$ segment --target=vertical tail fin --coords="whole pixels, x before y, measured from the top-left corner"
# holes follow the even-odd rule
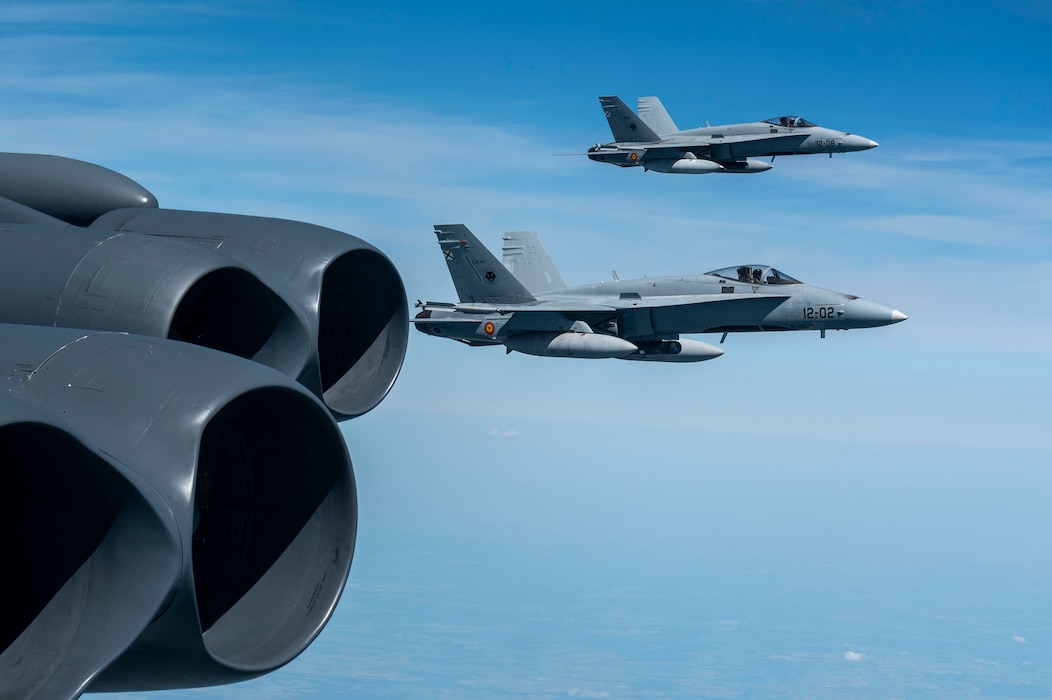
[[[615,141],[620,142],[640,142],[661,141],[660,137],[627,106],[618,96],[600,96],[599,100],[606,116]]]
[[[501,303],[514,304],[525,303],[536,300],[528,290],[483,246],[467,227],[461,224],[435,225],[434,229],[461,302],[470,303]]]
[[[663,137],[676,133],[680,131],[657,96],[639,97],[638,102],[638,115],[652,130]]]
[[[507,232],[503,239],[503,264],[532,294],[539,294],[566,289],[566,284],[534,231],[528,232]]]

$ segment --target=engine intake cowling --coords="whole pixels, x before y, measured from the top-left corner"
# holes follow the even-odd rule
[[[404,288],[396,269],[382,253],[361,239],[338,231],[300,222],[261,217],[159,209],[124,209],[110,212],[94,222],[90,229],[137,233],[144,236],[193,240],[196,245],[215,250],[245,266],[305,319],[309,330],[311,358],[294,376],[318,395],[339,419],[361,415],[377,405],[393,385],[403,361],[408,341],[408,310]]]
[[[323,403],[291,379],[265,366],[227,354],[168,340],[118,334],[0,324],[0,372],[13,379],[1,409],[44,413],[39,427],[25,428],[18,415],[0,426],[0,449],[17,451],[32,463],[5,461],[5,472],[15,469],[17,491],[4,489],[5,515],[22,524],[46,524],[58,555],[30,612],[16,618],[4,615],[0,676],[17,667],[26,677],[47,678],[53,658],[28,653],[23,641],[76,639],[77,643],[61,662],[62,669],[92,669],[85,677],[70,677],[62,692],[172,688],[226,683],[261,675],[290,661],[310,643],[331,615],[348,575],[355,538],[356,507],[352,467],[338,427]],[[109,589],[120,596],[120,624],[87,624],[106,603]],[[76,629],[53,636],[57,618],[80,601],[91,604],[74,615]],[[51,553],[35,550],[43,542],[38,537],[15,553],[26,562],[50,561]],[[56,520],[47,499],[52,492],[77,518]],[[90,556],[111,538],[117,553],[95,567]],[[82,659],[96,647],[114,660]],[[66,479],[64,484],[45,483],[39,475]],[[105,527],[106,522],[127,523],[126,529]],[[38,697],[60,696],[53,687]],[[57,430],[70,437],[54,439]]]

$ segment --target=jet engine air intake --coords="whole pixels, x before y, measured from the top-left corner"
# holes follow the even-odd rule
[[[396,269],[382,253],[361,239],[338,231],[300,222],[251,216],[159,209],[123,209],[110,212],[92,223],[91,229],[131,232],[152,238],[192,239],[200,246],[243,265],[304,318],[310,338],[299,358],[305,358],[295,371],[285,371],[317,394],[340,420],[365,413],[379,403],[394,384],[408,344],[408,309],[404,288]]]
[[[292,371],[296,364],[286,361],[289,353],[280,348],[296,341],[306,342],[306,330],[282,299],[246,270],[234,268],[221,268],[208,273],[196,281],[179,301],[169,325],[167,337],[226,352],[237,356],[255,360],[281,371]]]
[[[343,416],[357,416],[370,410],[380,402],[393,384],[406,349],[408,332],[408,310],[404,290],[397,272],[388,260],[376,250],[362,249],[343,254],[330,265],[323,277],[318,337],[318,350],[322,397],[330,408]]]
[[[235,260],[180,240],[68,227],[12,224],[0,232],[0,240],[8,253],[0,258],[0,298],[19,301],[0,305],[0,322],[129,332],[190,342],[261,362],[292,376],[310,361],[310,332],[306,320],[256,276]]]
[[[159,502],[151,503],[152,491],[139,489],[126,469],[98,454],[54,416],[5,396],[0,402],[0,445],[4,486],[0,491],[0,529],[3,533],[4,592],[0,599],[0,694],[4,697],[55,697],[78,694],[95,672],[115,659],[150,620],[169,593],[178,575],[179,546],[173,520]],[[116,573],[126,570],[137,572],[133,577]],[[123,606],[120,616],[112,612]]]
[[[36,509],[19,502],[3,513],[32,513],[32,522],[19,524],[15,532],[35,523],[51,533],[44,542],[16,546],[16,558],[28,564],[55,559],[41,568],[49,572],[31,614],[4,618],[0,676],[17,673],[40,680],[57,654],[25,654],[24,641],[58,644],[53,627],[77,605],[107,606],[78,610],[69,632],[83,647],[107,649],[109,655],[65,688],[55,686],[41,697],[78,694],[88,682],[92,691],[171,688],[218,684],[254,677],[287,663],[309,644],[330,616],[346,580],[354,544],[356,513],[352,467],[338,427],[320,401],[285,375],[231,355],[168,340],[111,333],[0,325],[0,371],[16,384],[0,408],[39,411],[72,437],[55,440],[56,428],[28,428],[11,420],[0,426],[0,450],[31,457],[33,466],[4,464],[22,490],[4,490],[3,500],[39,497]],[[76,435],[92,435],[93,451],[73,443]],[[93,619],[103,617],[119,603],[120,620]],[[94,567],[91,551],[102,551],[107,560]],[[113,587],[118,600],[95,594]],[[117,540],[109,554],[97,544]],[[55,512],[59,507],[77,515],[75,520]],[[62,662],[76,667],[80,652]],[[43,488],[42,477],[59,482]],[[111,465],[97,454],[111,455]]]

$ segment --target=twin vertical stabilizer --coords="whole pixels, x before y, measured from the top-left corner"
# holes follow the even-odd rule
[[[508,232],[503,237],[503,264],[532,294],[539,294],[560,291],[566,288],[565,282],[535,232],[527,231],[523,232]]]
[[[462,223],[445,225],[435,225],[435,232],[461,303],[489,303],[522,304],[535,301],[533,296]]]

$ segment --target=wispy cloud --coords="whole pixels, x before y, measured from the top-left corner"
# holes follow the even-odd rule
[[[507,438],[511,438],[519,436],[521,434],[518,431],[509,429],[507,430],[502,430],[495,427],[491,427],[488,432],[489,436],[493,436]]]
[[[89,1],[83,2],[6,2],[0,15],[5,24],[30,25],[37,28],[59,25],[76,30],[94,26],[136,26],[144,24],[159,24],[172,21],[176,18],[197,17],[229,17],[241,14],[229,2],[219,6],[206,3],[155,2],[145,3],[116,0]]]

